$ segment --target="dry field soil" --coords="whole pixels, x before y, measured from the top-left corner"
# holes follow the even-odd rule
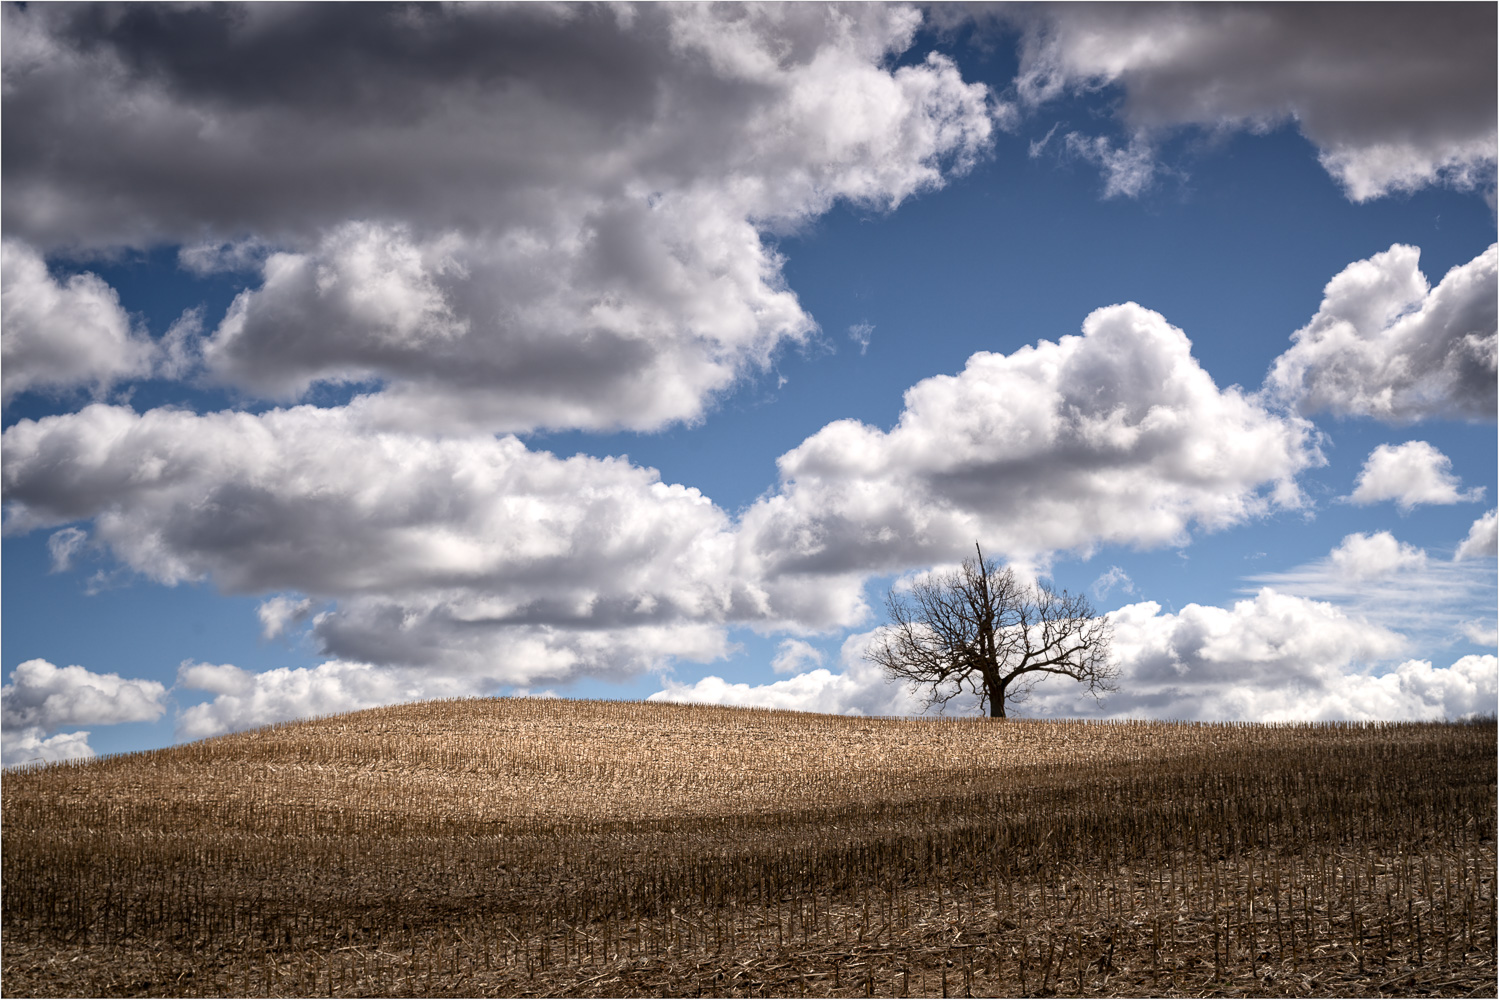
[[[692,706],[502,699],[421,703],[290,724],[147,753],[5,773],[2,786],[3,874],[0,986],[7,996],[1496,996],[1495,723],[1288,726],[869,719]]]

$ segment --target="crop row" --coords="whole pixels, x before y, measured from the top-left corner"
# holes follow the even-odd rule
[[[1045,764],[950,761],[895,786],[863,773],[849,785],[659,816],[623,801],[610,813],[499,810],[481,796],[418,797],[442,762],[417,748],[329,764],[316,746],[317,727],[284,727],[285,746],[275,754],[238,736],[273,778],[254,788],[228,781],[243,761],[193,748],[7,777],[4,792],[3,906],[6,991],[18,994],[392,995],[561,994],[931,995],[989,993],[1151,994],[1222,986],[1264,993],[1437,990],[1493,980],[1495,947],[1495,727],[1490,724],[1342,727],[1090,726],[976,721],[933,723],[896,739],[967,741],[985,731],[1004,745],[1030,733],[1053,755]],[[693,743],[647,709],[625,726],[604,707],[589,707],[621,746]],[[729,715],[745,734],[775,723],[805,746],[832,732],[902,727],[885,720],[819,721],[810,736],[770,713]],[[1177,732],[1176,749],[1140,761],[1134,751],[1087,746],[1146,734],[1161,747]],[[383,746],[391,731],[360,714],[341,719]],[[359,782],[349,771],[392,774],[386,786]]]

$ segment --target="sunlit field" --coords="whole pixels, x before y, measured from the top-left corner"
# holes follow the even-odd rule
[[[1495,724],[1265,725],[873,719],[664,704],[492,699],[420,703],[279,726],[168,749],[6,773],[3,784],[3,987],[6,995],[731,995],[735,996],[1202,995],[1493,995],[1495,984]]]

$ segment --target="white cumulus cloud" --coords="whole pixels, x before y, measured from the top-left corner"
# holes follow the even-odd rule
[[[6,767],[92,757],[96,754],[88,743],[89,731],[55,732],[63,727],[155,721],[165,713],[166,686],[148,679],[126,679],[115,673],[96,673],[76,665],[59,667],[39,657],[21,663],[11,672],[11,682],[0,688],[0,764]]]
[[[825,658],[823,652],[802,639],[788,638],[781,641],[771,665],[774,672],[778,674],[794,673],[803,667],[821,665]]]
[[[285,595],[278,595],[260,603],[257,608],[257,616],[261,623],[262,638],[273,639],[283,635],[290,626],[306,618],[312,606],[311,600],[307,598],[299,599]]]
[[[1267,388],[1305,413],[1324,411],[1403,423],[1429,418],[1494,419],[1496,407],[1496,366],[1499,362],[1499,334],[1496,330],[1496,274],[1499,270],[1499,245],[1492,246],[1473,260],[1450,270],[1434,290],[1419,269],[1420,250],[1398,243],[1386,251],[1349,265],[1327,284],[1318,313],[1292,337],[1293,346],[1276,359],[1267,379]]]
[[[1499,624],[1492,620],[1472,619],[1461,624],[1460,631],[1464,638],[1477,645],[1492,647],[1499,645]]]
[[[1346,536],[1330,554],[1331,563],[1339,573],[1353,580],[1382,577],[1404,570],[1425,568],[1426,562],[1425,551],[1407,543],[1399,542],[1389,531],[1380,531],[1371,534],[1355,533]]]
[[[1494,557],[1499,551],[1499,525],[1496,525],[1496,510],[1491,510],[1473,522],[1468,533],[1456,550],[1454,560]]]
[[[1364,505],[1393,500],[1404,511],[1422,504],[1444,505],[1481,499],[1485,489],[1478,487],[1465,491],[1459,490],[1459,479],[1450,472],[1451,460],[1427,441],[1412,441],[1399,445],[1382,444],[1376,447],[1365,461],[1349,500],[1356,504]]]
[[[114,288],[92,273],[75,274],[63,282],[53,278],[40,254],[19,241],[7,238],[0,245],[0,384],[0,394],[6,402],[23,390],[57,391],[89,386],[98,392],[123,379],[143,376],[151,372],[154,348],[149,339],[135,329]]]
[[[1318,711],[1323,718],[1418,720],[1426,721],[1454,720],[1494,714],[1499,702],[1499,659],[1492,655],[1469,655],[1459,659],[1446,668],[1436,668],[1429,660],[1409,660],[1382,674],[1358,675],[1347,678],[1341,690],[1330,691]]]
[[[1401,634],[1344,613],[1334,605],[1263,589],[1254,597],[1224,608],[1192,604],[1171,614],[1154,602],[1133,603],[1108,614],[1114,626],[1113,652],[1121,668],[1119,691],[1098,702],[1065,678],[1049,678],[1038,684],[1016,713],[1046,717],[1127,717],[1275,721],[1346,719],[1442,719],[1493,711],[1496,658],[1470,655],[1442,670],[1412,659],[1376,675],[1374,668],[1402,651],[1408,643]],[[650,700],[740,705],[846,714],[895,715],[920,713],[924,705],[920,690],[890,682],[881,670],[861,657],[872,633],[862,633],[845,641],[840,671],[819,668],[766,684],[731,683],[711,675],[691,684],[670,682]],[[974,712],[978,705],[954,701],[948,711]]]
[[[15,729],[9,728],[0,731],[0,766],[9,767],[28,764],[44,763],[92,757],[96,754],[88,742],[89,731],[81,731],[47,735],[42,727],[32,726]]]
[[[280,668],[253,674],[229,664],[183,664],[178,673],[178,688],[208,691],[216,696],[210,700],[178,712],[175,729],[179,738],[196,739],[292,719],[315,717],[404,702],[492,693],[482,681],[430,672],[331,660],[311,668]]]
[[[1389,531],[1349,534],[1327,556],[1284,571],[1262,573],[1250,578],[1252,583],[1301,598],[1326,601],[1350,617],[1375,622],[1406,635],[1414,649],[1442,649],[1494,629],[1495,570],[1492,562],[1431,560],[1423,550],[1395,538]]]
[[[888,681],[879,667],[863,659],[863,654],[871,633],[853,635],[845,641],[840,655],[842,670],[836,671],[821,667],[766,684],[732,683],[712,674],[688,685],[667,679],[663,689],[646,700],[655,701],[742,706],[862,716],[892,716],[918,714],[926,707],[920,693],[903,684]]]
[[[856,624],[864,610],[858,592],[865,573],[897,571],[965,556],[978,538],[988,553],[1027,563],[1041,563],[1060,550],[1088,551],[1101,544],[1152,546],[1184,543],[1193,527],[1222,528],[1301,501],[1294,476],[1322,461],[1307,421],[1270,412],[1236,387],[1220,390],[1192,356],[1187,335],[1150,310],[1130,304],[1099,309],[1087,317],[1082,333],[1005,354],[976,353],[960,375],[929,377],[908,390],[900,419],[889,432],[848,419],[829,424],[778,460],[783,485],[743,515],[741,548],[749,550],[772,607],[800,607],[803,621]]]
[[[76,665],[58,667],[43,658],[21,662],[11,673],[11,682],[0,688],[0,722],[6,727],[37,727],[49,731],[71,725],[110,724],[128,722],[154,721],[164,713],[165,686],[159,682],[143,679],[125,679],[114,673],[98,674]]]
[[[177,687],[190,690],[204,691],[222,695],[239,695],[248,693],[253,687],[253,674],[230,664],[215,664],[185,661],[179,667],[177,674]]]
[[[1051,678],[1036,687],[1027,711],[1043,715],[1106,714],[1116,717],[1275,720],[1341,718],[1336,699],[1359,671],[1401,652],[1407,644],[1403,636],[1379,625],[1346,615],[1334,605],[1265,589],[1229,608],[1191,604],[1172,614],[1153,601],[1128,605],[1108,614],[1114,628],[1114,652],[1120,665],[1119,690],[1098,707],[1090,708],[1092,700]]]
[[[129,567],[165,584],[208,578],[230,593],[276,593],[261,609],[262,626],[271,634],[310,610],[304,599],[337,603],[312,619],[312,632],[328,655],[347,660],[470,669],[516,684],[648,669],[673,656],[710,660],[727,652],[726,620],[763,618],[768,613],[758,590],[737,580],[733,526],[725,513],[695,489],[662,483],[656,473],[616,459],[558,458],[509,438],[480,435],[439,438],[370,428],[355,409],[300,407],[257,414],[147,411],[96,404],[75,413],[15,423],[2,438],[8,533],[92,517],[94,539]]]

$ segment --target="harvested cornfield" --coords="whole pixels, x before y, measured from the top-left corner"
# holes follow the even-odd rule
[[[1259,725],[868,719],[695,706],[502,699],[422,703],[280,726],[148,753],[8,773],[3,782],[3,989],[9,995],[977,996],[982,995],[1493,995],[1495,991],[1495,724]]]

